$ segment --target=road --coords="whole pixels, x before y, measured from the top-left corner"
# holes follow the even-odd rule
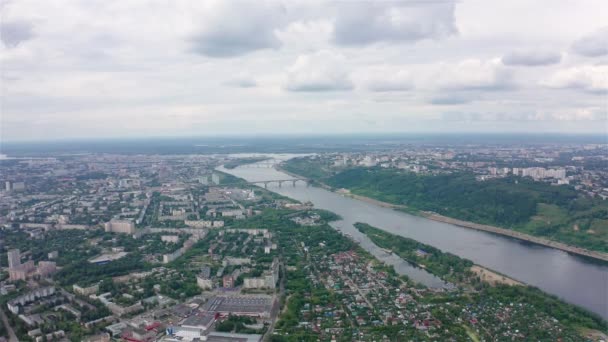
[[[269,341],[273,333],[280,311],[280,299],[284,296],[285,292],[285,281],[287,273],[283,263],[280,262],[279,266],[282,271],[281,276],[279,283],[279,291],[278,298],[279,302],[275,305],[273,307],[271,314],[271,323],[268,328],[268,329],[264,335],[263,341]],[[284,304],[287,305],[287,300]]]
[[[8,333],[9,337],[9,342],[19,342],[17,337],[9,323],[8,319],[4,311],[5,310],[0,309],[0,317],[2,320],[4,326]]]

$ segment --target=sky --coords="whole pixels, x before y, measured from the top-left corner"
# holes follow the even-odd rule
[[[162,1],[100,0],[74,1],[0,0],[0,141],[120,137],[189,136],[411,132],[458,133],[545,132],[606,134],[608,125],[608,0],[473,0],[333,1],[299,0]]]

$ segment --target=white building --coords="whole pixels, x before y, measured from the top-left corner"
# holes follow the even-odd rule
[[[8,251],[7,255],[8,257],[8,261],[9,269],[14,269],[19,267],[21,263],[20,258],[20,253],[19,249],[13,249]]]
[[[185,224],[191,227],[196,228],[220,228],[224,226],[224,221],[220,220],[210,221],[212,220],[185,220]]]
[[[272,264],[269,270],[263,273],[261,277],[249,278],[244,279],[243,287],[247,289],[256,288],[273,288],[275,287],[279,277],[279,264],[277,259],[274,259]]]
[[[162,235],[161,237],[161,241],[171,243],[177,243],[179,240],[179,236],[177,235]]]
[[[75,293],[80,294],[86,296],[97,293],[99,290],[99,285],[96,284],[91,286],[86,287],[82,287],[74,283],[73,288],[73,289]]]
[[[135,232],[135,226],[133,222],[132,221],[124,220],[112,220],[104,224],[105,231],[107,232],[111,232],[129,234],[134,234]]]
[[[21,306],[35,301],[35,300],[53,295],[55,292],[55,288],[51,286],[47,287],[44,287],[36,289],[18,297],[11,300],[7,302],[7,306],[10,311],[15,314],[18,314]]]
[[[213,281],[208,277],[206,277],[202,275],[197,275],[197,284],[201,289],[205,290],[209,290],[213,288]]]

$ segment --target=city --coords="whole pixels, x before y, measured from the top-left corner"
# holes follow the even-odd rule
[[[608,342],[608,0],[494,0],[102,0],[0,0],[0,342]]]
[[[401,274],[359,246],[354,238],[327,225],[340,217],[314,207],[312,202],[299,202],[273,192],[282,189],[312,189],[318,186],[314,174],[301,174],[312,183],[266,184],[248,181],[225,171],[260,171],[299,167],[302,161],[324,165],[323,172],[333,173],[351,169],[393,169],[415,174],[472,173],[477,182],[512,175],[495,173],[498,160],[512,160],[514,165],[568,171],[558,179],[569,181],[558,185],[554,177],[517,176],[534,182],[571,187],[588,196],[605,191],[605,170],[585,167],[604,159],[600,144],[580,147],[566,146],[543,153],[544,148],[516,148],[507,156],[505,151],[487,152],[486,161],[459,161],[469,155],[482,155],[469,146],[465,149],[420,146],[382,151],[329,153],[280,161],[272,158],[241,158],[228,155],[146,155],[86,154],[81,156],[9,159],[1,161],[6,186],[1,195],[3,269],[2,302],[8,325],[2,329],[21,340],[147,341],[271,341],[294,340],[351,341],[395,340],[400,335],[414,340],[509,339],[576,339],[601,340],[605,322],[582,311],[562,322],[563,317],[545,308],[550,297],[531,289],[506,295],[505,287],[527,288],[522,283],[490,269],[415,241],[401,245],[388,244],[371,226],[354,225],[385,251],[443,280],[443,286],[427,286]],[[598,225],[597,238],[606,235],[605,227]],[[557,301],[558,310],[576,310]],[[230,170],[220,165],[239,164]]]

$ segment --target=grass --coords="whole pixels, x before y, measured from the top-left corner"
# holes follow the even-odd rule
[[[589,249],[603,251],[608,251],[608,219],[597,213],[603,208],[597,207],[579,212],[575,215],[569,215],[566,210],[555,205],[539,203],[537,209],[537,214],[531,218],[528,222],[514,229],[531,235],[542,236],[558,241],[573,245],[583,246]]]
[[[537,208],[537,214],[531,218],[531,220],[524,225],[521,230],[525,232],[532,233],[539,233],[545,228],[552,226],[559,225],[565,225],[568,221],[567,213],[557,205],[548,204],[540,203]]]

